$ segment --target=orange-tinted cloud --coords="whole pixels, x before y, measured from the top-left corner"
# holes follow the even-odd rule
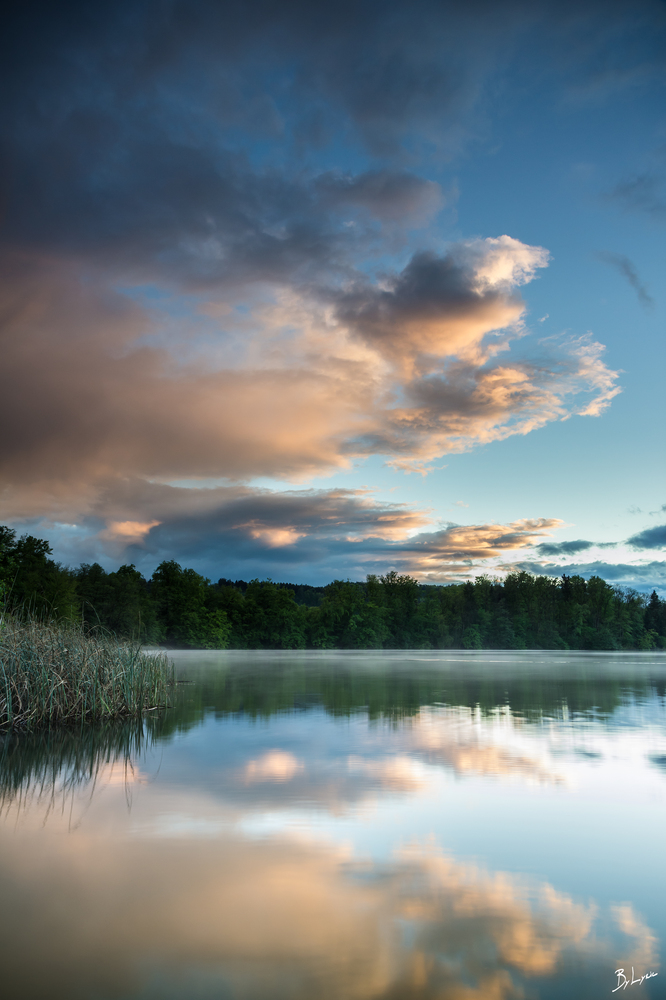
[[[361,284],[340,296],[338,310],[340,317],[360,336],[407,373],[440,369],[443,359],[454,358],[480,363],[497,350],[497,345],[483,345],[486,337],[517,326],[526,306],[515,290],[517,286],[532,279],[537,269],[547,265],[548,255],[544,248],[528,246],[506,235],[495,239],[479,240],[456,245],[444,256],[423,252],[415,255],[401,273],[388,279],[385,288]]]
[[[73,563],[112,559],[133,563],[149,574],[162,559],[174,558],[186,566],[193,563],[210,578],[265,575],[267,564],[274,579],[294,579],[294,574],[323,565],[328,579],[363,575],[393,568],[424,580],[453,581],[491,570],[512,553],[531,548],[563,524],[556,518],[522,519],[508,524],[434,525],[432,511],[407,504],[386,501],[370,490],[269,490],[240,485],[197,488],[147,482],[139,477],[108,479],[97,496],[83,491],[80,497],[63,501],[62,522],[72,525],[80,521],[79,529],[58,529],[67,540],[66,558]],[[44,522],[29,526],[31,533],[49,533],[54,529]]]
[[[545,251],[502,237],[454,247],[444,258],[418,254],[384,292],[373,285],[334,296],[327,306],[326,294],[275,293],[272,305],[258,304],[254,321],[244,313],[205,322],[221,323],[212,342],[208,326],[202,334],[193,312],[185,327],[193,348],[185,351],[178,323],[163,312],[148,311],[109,287],[99,270],[83,271],[80,264],[18,256],[7,257],[0,301],[5,318],[2,334],[3,365],[0,377],[0,422],[5,430],[0,462],[4,485],[0,517],[64,516],[67,509],[92,510],[118,478],[191,479],[222,476],[234,480],[269,475],[295,479],[348,464],[354,456],[380,453],[404,468],[418,468],[439,455],[530,430],[574,412],[598,413],[615,393],[614,376],[600,361],[598,344],[578,344],[550,367],[526,362],[498,363],[494,356],[517,333],[524,306],[515,289],[546,263]],[[582,394],[593,395],[583,406],[567,399]],[[161,519],[156,511],[145,511],[142,523]]]
[[[108,557],[134,563],[150,572],[161,559],[174,558],[186,565],[194,563],[215,580],[219,575],[251,577],[259,572],[259,565],[271,565],[274,579],[292,579],[295,572],[319,562],[330,578],[384,571],[390,567],[432,581],[464,579],[491,569],[497,559],[534,546],[563,523],[555,518],[524,519],[508,524],[449,525],[433,529],[433,512],[403,503],[388,502],[369,490],[299,490],[277,491],[241,486],[188,488],[121,478],[109,481],[98,498],[83,497],[76,506],[68,500],[68,522],[82,516],[84,530],[72,533],[68,558],[73,562],[103,560]]]

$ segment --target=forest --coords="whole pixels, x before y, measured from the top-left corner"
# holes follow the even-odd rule
[[[666,648],[666,603],[654,590],[649,597],[630,589],[614,587],[598,577],[565,576],[558,578],[515,572],[498,581],[484,575],[464,584],[428,585],[394,571],[368,576],[365,582],[336,580],[324,587],[255,580],[210,580],[172,560],[162,562],[148,580],[131,564],[110,573],[97,563],[71,568],[54,561],[48,541],[26,534],[18,538],[14,529],[0,525],[0,607],[45,618],[76,621],[142,643],[171,647],[224,649],[522,649],[645,650]]]

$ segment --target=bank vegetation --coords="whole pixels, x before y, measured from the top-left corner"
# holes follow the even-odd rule
[[[481,576],[474,581],[443,586],[427,585],[393,571],[368,577],[364,582],[336,580],[324,587],[267,581],[218,579],[215,583],[172,560],[162,562],[148,580],[131,564],[109,573],[97,563],[68,568],[54,562],[47,542],[29,535],[18,538],[12,529],[0,527],[0,587],[7,607],[28,607],[38,614],[78,623],[86,629],[99,629],[138,643],[190,648],[285,649],[522,649],[645,650],[666,648],[666,603],[654,590],[649,596],[630,589],[615,587],[597,576],[538,576],[522,571],[508,574],[502,581]]]
[[[0,729],[29,730],[63,724],[98,722],[114,719],[139,718],[144,712],[168,705],[172,671],[166,655],[145,653],[136,643],[120,639],[99,628],[92,631],[74,620],[46,621],[29,614],[5,612],[0,615]]]

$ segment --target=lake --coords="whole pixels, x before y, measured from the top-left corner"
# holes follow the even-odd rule
[[[649,653],[455,652],[173,652],[178,682],[172,708],[139,724],[0,739],[0,940],[3,998],[131,1000],[503,1000],[526,998],[666,997],[666,654]]]

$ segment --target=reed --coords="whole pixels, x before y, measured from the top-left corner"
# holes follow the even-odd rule
[[[155,739],[150,727],[141,717],[122,720],[112,720],[92,725],[84,723],[72,726],[56,726],[23,733],[6,730],[0,732],[0,820],[11,810],[17,810],[16,815],[31,808],[44,809],[44,819],[60,804],[62,810],[85,788],[91,794],[98,781],[104,782],[111,775],[125,777],[125,792],[130,802],[133,777],[154,745]]]
[[[77,623],[40,621],[36,618],[4,613],[0,615],[0,727],[17,730],[31,730],[52,725],[140,717],[143,712],[167,706],[174,674],[165,653],[145,653],[140,647],[99,630],[87,631]]]

